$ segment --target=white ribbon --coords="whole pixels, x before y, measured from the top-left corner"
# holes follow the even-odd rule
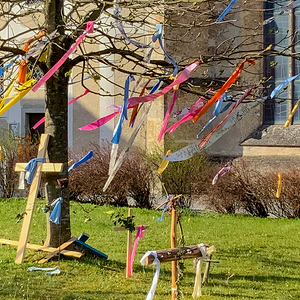
[[[196,275],[195,279],[194,290],[192,296],[195,299],[200,298],[198,297],[202,296],[201,289],[201,262],[206,259],[207,255],[210,254],[216,250],[214,246],[209,247],[211,248],[207,248],[207,246],[202,243],[200,244],[198,244],[198,246],[202,256],[199,258],[196,269]]]
[[[44,274],[46,275],[59,275],[60,273],[60,268],[58,266],[53,268],[44,268],[36,267],[32,266],[34,267],[28,267],[27,271],[49,271]]]
[[[146,300],[152,300],[154,296],[154,295],[158,280],[160,271],[160,262],[158,258],[157,259],[157,255],[156,251],[147,251],[140,261],[141,264],[144,265],[145,265],[145,261],[146,259],[149,255],[153,255],[154,257],[155,258],[153,263],[151,264],[156,264],[157,266],[156,272],[153,278],[152,285],[148,294]]]

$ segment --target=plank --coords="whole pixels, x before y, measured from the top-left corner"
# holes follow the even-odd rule
[[[23,221],[22,228],[19,241],[15,263],[22,263],[24,259],[29,233],[33,215],[33,211],[35,203],[37,197],[41,179],[42,171],[42,163],[37,163],[36,171],[31,184],[29,192],[27,204]],[[50,136],[49,134],[42,134],[38,151],[37,158],[45,158],[47,150],[49,140]]]
[[[63,171],[63,163],[44,163],[43,162],[41,171],[44,172],[55,172],[59,173]],[[21,172],[25,171],[25,166],[26,168],[27,163],[17,163],[15,167],[15,171],[17,172]]]
[[[56,250],[48,254],[45,258],[41,259],[38,263],[43,263],[47,261],[66,248],[75,242],[77,239],[76,237],[72,237],[72,238],[67,241],[68,242],[63,243],[60,247],[56,248]]]
[[[87,250],[93,254],[101,258],[107,259],[108,257],[107,255],[94,248],[87,244],[79,240],[77,240],[73,243],[77,246],[85,250]]]
[[[57,248],[51,247],[47,247],[39,245],[27,243],[26,248],[27,249],[46,252],[52,252],[56,250],[57,250]],[[82,252],[66,250],[62,250],[61,253],[62,254],[66,256],[68,256],[78,258],[82,257],[84,255]],[[19,242],[6,239],[0,239],[0,244],[12,246],[18,246]]]

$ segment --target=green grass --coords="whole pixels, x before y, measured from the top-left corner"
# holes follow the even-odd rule
[[[62,258],[60,262],[61,274],[57,276],[45,276],[43,272],[27,272],[28,266],[38,266],[37,261],[45,255],[43,253],[27,250],[25,263],[18,265],[14,263],[16,248],[0,244],[0,299],[60,300],[117,299],[145,299],[150,288],[155,270],[154,266],[141,267],[139,260],[147,250],[156,250],[170,247],[170,218],[165,218],[164,222],[156,222],[161,212],[134,209],[135,223],[149,225],[144,238],[140,240],[137,250],[134,267],[134,278],[125,279],[126,243],[126,232],[112,232],[112,224],[106,211],[112,210],[127,213],[126,208],[84,206],[90,213],[85,213],[78,203],[71,203],[72,236],[78,236],[83,232],[89,233],[90,237],[87,243],[110,256],[108,261],[86,257],[80,259]],[[187,246],[203,242],[216,247],[218,252],[212,258],[220,262],[212,265],[208,285],[202,288],[203,299],[300,299],[300,220],[274,219],[265,219],[236,215],[220,215],[209,213],[192,214],[185,210],[182,221]],[[16,215],[24,211],[27,199],[0,199],[0,238],[19,239],[21,224],[16,222]],[[46,223],[45,216],[39,208],[45,201],[39,198],[33,218],[29,241],[38,244],[46,237]],[[171,263],[163,263],[161,267],[161,272],[155,295],[154,300],[170,299]],[[191,299],[195,274],[192,260],[186,260],[184,276],[180,287],[184,295],[184,299]],[[44,264],[45,267],[55,267],[58,263],[57,258]]]

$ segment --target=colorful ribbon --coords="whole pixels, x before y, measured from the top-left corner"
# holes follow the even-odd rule
[[[135,80],[133,76],[129,75],[126,80],[125,82],[124,91],[124,100],[117,126],[115,128],[111,142],[112,144],[110,160],[109,169],[109,175],[111,175],[111,173],[115,164],[117,155],[118,147],[120,140],[122,129],[123,124],[125,119],[127,120],[127,112],[128,104],[129,92],[129,88],[130,82],[134,81]]]
[[[164,159],[163,160],[160,166],[159,167],[157,172],[159,173],[157,174],[162,174],[167,167],[169,163],[170,162]],[[170,155],[172,153],[171,150],[168,150],[166,153],[166,155]]]
[[[131,39],[127,36],[122,23],[120,20],[122,17],[122,11],[120,6],[116,5],[114,5],[114,13],[113,11],[114,16],[119,20],[116,23],[119,30],[124,39],[126,40],[135,46],[142,49],[149,48],[150,50],[149,52],[144,59],[144,61],[149,62],[151,57],[151,55],[154,49],[155,48],[151,45],[144,44]]]
[[[63,198],[61,197],[59,197],[50,205],[55,207],[54,208],[49,218],[51,222],[56,223],[54,224],[59,224],[60,222],[61,208],[61,204],[63,200]]]
[[[197,61],[185,68],[178,77],[178,78],[174,80],[171,84],[160,91],[160,92],[152,94],[142,97],[133,97],[128,99],[129,104],[129,108],[131,108],[136,104],[148,102],[154,100],[158,97],[163,95],[170,91],[175,86],[180,84],[190,78],[191,75],[193,71],[199,64],[199,62]]]
[[[276,93],[278,92],[292,81],[296,79],[300,74],[299,72],[298,74],[287,79],[277,86],[272,92],[270,96],[271,100],[272,99],[274,98]]]
[[[29,161],[25,168],[26,174],[27,183],[30,184],[32,183],[33,177],[35,173],[38,161],[39,162],[45,162],[45,159],[43,158],[34,158]]]
[[[115,117],[115,116],[121,112],[118,111],[111,114],[101,118],[89,124],[79,128],[79,130],[92,130],[96,129],[105,124]]]
[[[12,66],[19,57],[19,55],[16,56],[11,60],[7,63],[4,64],[3,67],[0,68],[0,76],[4,74],[4,72]]]
[[[72,165],[68,168],[68,172],[69,174],[71,170],[75,168],[84,163],[93,157],[93,152],[94,151],[90,150],[87,155],[77,162]]]
[[[212,98],[208,101],[200,112],[193,118],[193,122],[196,122],[212,105],[224,94],[226,90],[228,90],[231,86],[237,79],[242,71],[246,62],[250,62],[253,66],[255,63],[254,61],[246,58],[241,64],[233,73],[225,83]]]
[[[174,113],[173,114],[173,118],[177,118],[175,117],[186,115],[189,111],[191,107],[185,107],[185,108],[181,110]]]
[[[170,161],[181,161],[186,160],[194,156],[195,154],[200,153],[204,150],[208,148],[222,137],[228,132],[246,115],[253,109],[257,106],[265,101],[266,97],[244,106],[239,110],[230,118],[219,132],[215,134],[213,134],[211,138],[207,141],[203,147],[199,146],[198,143],[194,143],[187,146],[173,153],[168,156],[164,156],[164,158]]]
[[[178,70],[178,66],[174,60],[167,54],[164,48],[162,38],[162,25],[160,24],[156,24],[156,28],[157,32],[152,36],[152,41],[155,42],[158,40],[161,48],[164,53],[164,54],[170,61],[173,65],[174,67],[173,76],[174,78],[177,74]]]
[[[178,90],[176,89],[174,89],[171,100],[168,107],[165,117],[163,121],[163,123],[160,132],[158,136],[158,142],[160,142],[162,138],[165,133],[166,127],[170,116],[172,111],[175,104],[175,102],[177,98]]]
[[[54,66],[46,73],[34,87],[31,91],[36,92],[48,79],[52,77],[52,76],[58,68],[59,69],[72,53],[83,40],[88,33],[92,33],[94,29],[94,23],[91,21],[90,20],[87,24],[85,32],[77,38],[76,42],[73,44],[72,44],[70,48]]]
[[[74,98],[68,102],[68,105],[72,104],[74,102],[80,98],[84,96],[90,92],[89,88],[88,90],[87,88],[84,93]]]
[[[294,115],[297,110],[299,106],[300,99],[298,99],[298,100],[294,107],[289,115],[289,116],[284,126],[285,127],[289,127],[290,124]]]
[[[223,93],[221,100],[220,98],[216,104],[213,114],[213,118],[212,118],[208,121],[197,135],[197,139],[205,129],[215,120],[218,115],[223,113],[227,111],[233,102],[228,102],[222,110],[221,111],[222,104],[224,100],[223,96],[226,97],[225,93],[224,95]]]
[[[201,289],[201,262],[206,259],[208,255],[211,255],[211,253],[216,251],[216,247],[212,246],[207,249],[207,246],[201,243],[201,244],[198,245],[201,253],[201,257],[198,260],[196,268],[196,274],[194,288],[192,296],[195,299],[200,298],[198,297],[202,296]]]
[[[247,89],[244,93],[238,100],[234,105],[233,107],[220,123],[215,127],[213,129],[210,133],[205,136],[199,144],[199,146],[203,147],[205,144],[217,130],[227,119],[235,109],[239,106],[241,102],[245,99],[251,94],[252,90],[258,88],[258,86],[254,86]]]
[[[155,291],[157,284],[160,272],[160,262],[158,258],[157,259],[157,255],[156,251],[147,251],[140,261],[141,265],[145,265],[145,261],[146,259],[149,255],[153,255],[154,256],[154,260],[153,264],[157,266],[156,272],[153,278],[152,285],[148,294],[147,295],[146,300],[152,300],[154,296]]]
[[[203,102],[205,99],[202,95],[197,101],[184,116],[183,118],[168,128],[166,131],[167,133],[168,131],[171,133],[175,131],[180,125],[189,120],[193,119],[193,117],[197,115],[203,107]]]
[[[74,98],[68,102],[68,105],[72,104],[74,102],[80,98],[84,96],[90,92],[90,90],[88,89],[86,89],[83,94],[79,95],[78,97]],[[42,118],[32,126],[32,129],[36,129],[45,122],[45,117]],[[80,129],[83,130],[92,130],[90,129]]]
[[[230,171],[231,167],[226,165],[227,166],[225,166],[217,173],[213,179],[212,184],[213,185],[215,185],[218,179],[223,176]]]
[[[15,104],[20,100],[31,90],[33,85],[36,83],[35,79],[29,79],[26,83],[22,84],[18,89],[18,93],[11,96],[12,98],[8,103],[4,105],[4,102],[7,98],[0,99],[0,108],[1,106],[0,112],[0,116],[4,113]]]
[[[162,209],[161,217],[156,219],[158,220],[156,221],[163,221],[164,219],[164,214],[167,210],[168,208],[168,204],[167,202],[164,206],[163,211]],[[170,199],[169,195],[168,198],[169,199]]]
[[[140,238],[143,238],[145,234],[146,227],[142,225],[139,225],[137,231],[137,232],[134,243],[132,250],[131,255],[130,263],[129,272],[128,276],[131,277],[133,273],[133,265],[136,249]]]
[[[129,89],[129,83],[135,80],[133,76],[131,75],[129,75],[126,80],[124,90],[124,101],[122,109],[118,123],[114,131],[113,137],[111,141],[114,144],[119,144],[122,128],[124,120],[125,118],[127,121],[127,109],[128,105]]]
[[[32,267],[28,267],[27,271],[49,271],[44,274],[46,275],[59,275],[60,273],[61,272],[59,267],[57,266],[58,267],[50,268],[46,268]]]
[[[282,187],[282,173],[278,173],[278,185],[276,194],[276,198],[280,198],[281,191]]]
[[[231,9],[233,5],[234,5],[237,0],[232,0],[230,4],[228,6],[217,19],[216,22],[218,22],[222,21],[222,20]]]

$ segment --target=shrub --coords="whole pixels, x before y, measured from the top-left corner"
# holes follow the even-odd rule
[[[16,162],[27,162],[32,158],[36,157],[37,151],[37,144],[32,144],[30,138],[23,138],[15,137],[11,135],[6,132],[1,134],[0,143],[1,148],[0,149],[0,196],[4,198],[9,198],[14,196],[17,184],[18,174],[14,170]]]
[[[299,199],[300,187],[300,172],[298,169],[292,170],[282,174],[282,191],[279,199],[276,198],[277,184],[277,173],[271,170],[260,172],[252,168],[242,161],[238,164],[234,164],[230,172],[219,179],[216,185],[212,186],[211,190],[208,194],[208,203],[211,208],[217,212],[222,213],[246,212],[254,216],[263,217],[273,216],[274,217],[284,217],[291,218],[300,217],[300,203]]]
[[[151,190],[154,184],[153,174],[148,162],[141,153],[136,150],[130,151],[126,157],[122,165],[110,185],[107,191],[103,192],[103,188],[108,178],[108,174],[110,157],[110,148],[108,144],[104,145],[91,144],[89,148],[93,150],[93,159],[79,166],[71,172],[69,180],[70,198],[82,202],[89,202],[101,205],[106,204],[120,206],[128,206],[128,197],[132,197],[136,201],[136,206],[146,208],[151,208],[152,204],[151,199]],[[70,157],[75,161],[84,156],[87,151],[84,151],[85,154],[75,153],[71,153]]]

